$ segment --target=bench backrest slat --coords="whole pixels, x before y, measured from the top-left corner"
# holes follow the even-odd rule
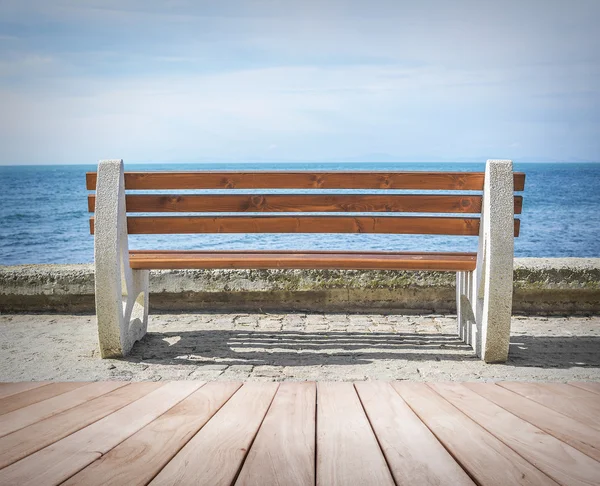
[[[125,189],[132,190],[215,189],[370,189],[437,190],[483,190],[484,172],[366,172],[362,171],[350,172],[335,171],[331,172],[294,172],[290,171],[280,172],[229,172],[200,171],[196,172],[125,172]],[[514,191],[524,191],[525,173],[514,173]],[[86,174],[87,189],[95,191],[96,181],[96,172]]]
[[[205,216],[161,216],[157,217],[127,217],[128,234],[195,234],[218,233],[364,233],[452,235],[475,236],[479,235],[479,218],[435,217],[401,217],[385,216],[381,217],[359,216],[223,216],[216,217]],[[515,237],[519,234],[520,221],[515,219]],[[94,233],[94,218],[90,218],[90,231]]]
[[[127,212],[263,212],[395,212],[456,213],[481,213],[482,196],[476,195],[415,195],[345,194],[341,195],[323,194],[263,194],[257,195],[221,194],[199,195],[187,194],[153,195],[127,194],[126,199]],[[514,196],[514,213],[520,215],[522,208],[522,196]],[[93,213],[95,206],[95,195],[91,194],[88,197],[88,210]]]

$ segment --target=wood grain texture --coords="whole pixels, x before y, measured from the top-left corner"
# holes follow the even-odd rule
[[[366,417],[356,391],[351,383],[329,383],[319,382],[317,388],[317,456],[316,473],[318,486],[353,485],[394,485],[394,482],[376,438]]]
[[[596,460],[600,462],[600,435],[597,430],[588,427],[580,422],[560,413],[536,403],[520,395],[499,386],[483,383],[465,383],[466,387],[498,405],[506,410],[586,454]]]
[[[70,391],[85,385],[90,384],[85,382],[67,382],[65,383],[52,383],[45,386],[35,388],[25,391],[0,399],[0,416],[30,405],[56,396]]]
[[[515,451],[529,462],[560,484],[572,486],[588,486],[597,485],[599,466],[598,462],[581,452],[481,396],[461,384],[449,383],[430,383],[429,386],[481,426]],[[542,414],[543,410],[540,406],[537,413]]]
[[[0,383],[0,399],[13,395],[49,384],[51,382],[13,382],[9,383]]]
[[[5,468],[0,471],[0,484],[38,485],[43,484],[59,484],[69,478],[175,405],[201,386],[200,382],[181,381],[168,383],[154,391],[108,416]]]
[[[329,269],[363,269],[408,270],[465,271],[473,271],[476,265],[476,253],[453,254],[382,252],[359,253],[355,252],[269,252],[209,251],[196,252],[192,251],[156,252],[130,251],[130,267],[136,269],[239,268],[246,269],[264,269],[273,268],[296,269],[308,268]]]
[[[238,383],[217,382],[207,384],[180,402],[168,411],[68,480],[63,485],[108,486],[126,485],[130,486],[144,485],[151,481],[160,471],[235,392],[242,385]]]
[[[313,486],[315,482],[315,423],[316,387],[315,383],[288,383],[280,385],[262,425],[250,450],[236,483],[236,486],[249,486],[253,485],[278,486],[292,485],[299,486]]]
[[[50,398],[13,411],[0,416],[0,437],[20,429],[71,408],[110,392],[127,384],[123,382],[99,382],[89,384]]]
[[[479,236],[479,218],[462,217],[406,217],[384,216],[380,217],[362,216],[221,216],[151,216],[135,217],[129,216],[127,220],[128,234],[195,234],[218,233],[345,233],[388,234],[428,234],[474,236]],[[94,233],[94,217],[90,221],[90,230]],[[515,235],[518,234],[518,220],[515,220]]]
[[[582,389],[592,393],[600,394],[600,383],[598,382],[569,382],[569,385],[571,385]]]
[[[331,194],[263,194],[259,195],[213,194],[208,195],[188,194],[151,195],[126,194],[126,212],[292,212],[417,212],[440,213],[481,213],[482,196],[477,195],[433,195]],[[522,196],[514,196],[514,212],[519,215],[522,210]],[[88,197],[88,211],[95,212],[95,195],[91,193]]]
[[[429,189],[452,190],[483,190],[484,172],[395,172],[337,171],[333,172],[283,171],[237,172],[195,171],[193,172],[125,172],[125,189],[159,189],[163,190],[180,189],[244,189],[267,188],[294,189]],[[514,175],[514,191],[524,190],[525,174],[517,172]],[[97,176],[97,172],[88,172],[86,176],[86,186],[88,190],[95,190]]]
[[[368,418],[386,458],[388,465],[397,484],[416,485],[438,485],[442,484],[463,485],[475,485],[470,478],[392,387],[389,383],[377,382],[363,382],[354,384]]]
[[[499,385],[523,396],[531,400],[554,410],[568,416],[600,431],[600,402],[598,395],[583,389],[569,385],[556,383],[544,383],[500,382]]]
[[[40,450],[116,411],[140,398],[163,385],[162,383],[149,382],[145,383],[133,383],[71,409],[65,411],[0,438],[0,469]]]
[[[557,483],[540,471],[502,442],[465,415],[425,384],[401,382],[394,382],[392,385],[412,409],[434,434],[437,438],[477,483],[489,486],[556,485]]]
[[[231,484],[234,480],[265,416],[278,387],[276,383],[249,383],[243,385],[233,396],[169,463],[150,484],[155,485],[191,484],[209,486]]]

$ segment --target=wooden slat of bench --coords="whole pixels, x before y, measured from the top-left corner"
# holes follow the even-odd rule
[[[183,446],[191,439],[238,389],[242,383],[224,382],[215,382],[207,384],[189,396],[142,429],[65,482],[63,486],[82,485],[115,486],[122,485],[135,486],[148,484]]]
[[[355,389],[351,383],[329,383],[319,382],[317,390],[317,459],[316,466],[317,486],[328,486],[354,484],[359,485],[395,485],[374,433],[367,419]]]
[[[364,382],[354,384],[369,420],[386,458],[397,485],[421,485],[450,484],[458,486],[475,485],[470,478],[392,387],[389,383],[377,382]]]
[[[217,268],[262,269],[274,268],[291,269],[313,268],[320,269],[361,269],[467,271],[475,270],[476,253],[448,254],[441,253],[437,254],[426,253],[420,254],[389,253],[379,252],[368,253],[332,252],[260,252],[206,251],[202,252],[184,251],[163,252],[157,251],[148,252],[135,250],[130,252],[130,267],[136,269],[175,269],[196,268],[200,269]]]
[[[503,486],[508,485],[520,486],[525,485],[556,485],[557,483],[539,470],[490,433],[469,418],[425,384],[418,383],[394,382],[392,385],[411,408],[435,435],[444,446],[478,484]]]
[[[193,172],[125,172],[125,189],[158,189],[162,190],[181,189],[243,189],[266,188],[295,189],[408,189],[456,190],[483,190],[484,172],[370,172],[362,171],[344,172],[340,171],[330,172],[287,171],[273,172],[235,172],[195,171]],[[514,191],[524,190],[525,173],[514,173]],[[97,175],[96,171],[85,174],[87,189],[95,191]]]
[[[346,194],[342,195],[322,194],[263,194],[259,195],[217,194],[204,195],[196,194],[127,194],[126,199],[126,212],[299,212],[413,212],[436,213],[481,213],[482,196],[476,195],[400,195]],[[522,196],[514,196],[514,214],[520,214],[522,209]],[[94,212],[96,198],[95,194],[88,194],[88,211]]]
[[[594,484],[598,479],[598,462],[578,450],[491,402],[461,384],[451,383],[430,383],[429,386],[473,420],[507,445],[532,464],[559,483],[572,486],[586,486]],[[539,406],[538,413],[543,414],[545,409]]]
[[[439,217],[397,217],[393,216],[381,217],[359,216],[264,216],[185,216],[127,217],[128,234],[195,234],[218,233],[359,233],[390,234],[429,234],[475,236],[479,234],[479,218]],[[90,230],[94,232],[94,217],[90,218]],[[515,220],[515,234],[518,234],[518,220]]]
[[[492,386],[486,383],[465,383],[465,386],[517,416],[538,427],[600,462],[600,435],[598,431],[576,420],[542,405],[538,404],[520,395],[499,386]]]
[[[174,406],[201,386],[201,382],[180,381],[168,383],[147,395],[104,418],[27,457],[0,470],[0,484],[59,484],[72,476]]]
[[[281,383],[244,464],[235,486],[266,485],[282,485],[315,486],[315,421],[316,387],[315,383]]]
[[[249,383],[243,385],[233,396],[212,418],[179,452],[152,481],[151,485],[193,484],[198,486],[205,485],[209,486],[231,484],[237,475],[277,390],[278,383]]]
[[[150,382],[133,383],[78,406],[60,413],[0,438],[0,469],[42,449],[47,446],[91,424],[113,412],[131,403],[154,390],[161,387],[164,383]]]

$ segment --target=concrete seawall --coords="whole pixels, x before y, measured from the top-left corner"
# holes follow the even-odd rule
[[[193,310],[219,311],[300,311],[393,313],[455,313],[455,273],[431,272],[305,270],[172,270],[151,272],[150,281],[150,305],[152,310],[168,311]],[[515,260],[513,311],[519,313],[570,314],[600,314],[600,258],[525,258]],[[94,277],[93,264],[72,265],[34,265],[0,266],[0,312],[92,312],[94,308]]]

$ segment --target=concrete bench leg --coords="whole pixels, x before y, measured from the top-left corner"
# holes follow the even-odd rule
[[[127,235],[123,164],[122,160],[100,161],[98,169],[94,231],[95,251],[95,286],[96,308],[100,353],[103,358],[127,356],[136,341],[143,337],[147,331],[148,313],[148,288],[149,272],[145,270],[131,270],[129,263],[129,255]]]
[[[457,311],[459,336],[467,343],[473,346],[477,354],[486,362],[505,362],[508,356],[512,307],[514,238],[514,191],[512,161],[489,160],[486,166],[483,205],[480,224],[479,245],[476,270],[472,272],[457,272]]]

